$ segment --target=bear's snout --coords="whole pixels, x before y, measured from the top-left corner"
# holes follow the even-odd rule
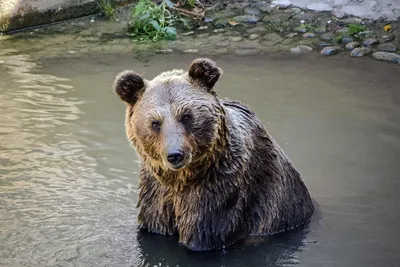
[[[174,168],[178,169],[183,166],[182,165],[184,158],[184,152],[183,152],[179,150],[176,150],[168,152],[167,156],[167,160],[173,167]]]

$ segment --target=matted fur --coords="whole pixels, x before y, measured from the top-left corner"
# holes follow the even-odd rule
[[[309,193],[298,172],[282,150],[269,134],[255,114],[240,102],[219,98],[213,87],[223,72],[212,60],[201,58],[192,62],[188,71],[176,70],[165,72],[149,81],[130,71],[123,72],[116,77],[113,90],[127,103],[125,126],[128,139],[141,157],[140,189],[138,206],[140,210],[138,218],[141,228],[157,234],[179,235],[179,242],[188,248],[197,251],[216,249],[228,246],[249,235],[272,234],[292,229],[308,222],[313,213],[314,209]],[[184,153],[183,167],[176,169],[166,160],[168,151],[179,149]]]

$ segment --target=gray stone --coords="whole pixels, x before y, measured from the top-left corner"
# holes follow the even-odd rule
[[[392,62],[392,63],[396,63],[400,64],[400,55],[398,54],[387,52],[376,52],[372,54],[372,57],[376,59],[376,60]]]
[[[213,24],[215,24],[213,25],[217,28],[221,28],[229,26],[228,25],[228,19],[226,18],[218,18],[220,19],[216,19]]]
[[[301,13],[294,16],[295,19],[302,21],[312,21],[317,19],[318,17],[318,13],[313,12],[310,12],[306,13]]]
[[[345,45],[349,43],[354,41],[355,40],[351,37],[345,36],[343,36],[341,40],[341,43]]]
[[[216,45],[218,47],[226,47],[230,46],[230,42],[228,41],[220,41],[222,42],[217,42]]]
[[[275,8],[269,4],[264,3],[260,3],[260,5],[258,7],[261,11],[267,13],[271,13]]]
[[[274,0],[272,3],[272,5],[275,5],[280,8],[287,8],[291,6],[293,4],[292,1],[288,0]]]
[[[200,30],[204,30],[208,29],[208,26],[201,26],[197,29]]]
[[[212,31],[215,33],[221,33],[226,31],[223,29],[216,29]]]
[[[166,54],[168,53],[172,53],[173,51],[173,49],[169,48],[167,49],[162,49],[156,50],[157,53]]]
[[[261,19],[257,16],[253,15],[241,15],[233,17],[233,20],[240,23],[256,23]]]
[[[253,15],[257,16],[261,14],[259,13],[261,13],[259,9],[255,8],[248,7],[244,9],[244,14],[249,15]]]
[[[352,50],[358,47],[360,47],[360,44],[357,42],[350,42],[346,44],[345,47],[346,49],[351,51]]]
[[[312,3],[307,5],[307,9],[314,11],[332,11],[333,9],[329,4],[323,3]]]
[[[329,33],[326,33],[322,35],[321,35],[320,39],[324,41],[331,41],[335,38],[335,34],[331,32],[327,32]]]
[[[209,16],[214,19],[214,20],[222,18],[226,18],[235,16],[237,14],[234,11],[225,9],[224,10],[217,12]]]
[[[393,34],[388,34],[381,37],[382,42],[384,42],[384,43],[393,41],[395,39],[395,35]]]
[[[307,53],[312,51],[313,49],[309,46],[304,45],[300,45],[291,49],[290,50],[291,53],[295,55],[298,55]]]
[[[258,26],[250,28],[247,31],[247,33],[253,34],[254,33],[262,33],[267,31],[265,27],[263,26]]]
[[[268,33],[270,34],[266,34],[263,38],[265,41],[270,43],[275,44],[280,42],[284,39],[282,37],[275,33]]]
[[[391,43],[384,43],[386,44],[382,44],[377,47],[377,48],[379,51],[390,52],[396,52],[397,49],[395,45]]]
[[[238,42],[242,40],[243,38],[244,37],[236,36],[232,36],[234,37],[230,37],[229,40],[234,42]]]
[[[260,37],[260,35],[258,34],[251,34],[249,37],[250,40],[254,40]]]
[[[332,45],[329,43],[317,43],[316,46],[318,48],[322,48],[327,47]]]
[[[324,47],[321,51],[320,53],[323,55],[332,55],[337,54],[340,49],[339,47],[333,46],[327,46],[329,47]]]
[[[377,39],[373,38],[369,38],[365,39],[362,43],[362,45],[366,47],[370,47],[379,43],[379,41]]]
[[[363,57],[370,53],[372,51],[368,48],[364,47],[358,47],[354,49],[350,52],[350,56],[353,57]]]
[[[314,32],[318,34],[322,34],[326,33],[326,27],[321,27],[323,26],[315,28]]]
[[[276,14],[266,15],[263,19],[263,21],[268,22],[283,22],[288,20],[292,15],[293,14],[278,13]]]
[[[236,51],[235,49],[235,54],[241,56],[245,56],[256,55],[260,53],[261,52],[257,49],[237,49]]]
[[[316,36],[316,34],[312,33],[305,33],[304,35],[303,33],[303,38],[315,38]]]

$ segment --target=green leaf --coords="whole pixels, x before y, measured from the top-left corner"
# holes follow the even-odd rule
[[[151,20],[150,23],[157,31],[160,31],[161,29],[161,27],[157,21],[153,20]]]
[[[174,6],[174,4],[169,0],[164,0],[164,2],[168,7],[172,9]]]
[[[171,27],[166,27],[165,29],[166,37],[169,39],[175,39],[177,34],[176,29],[177,28]]]

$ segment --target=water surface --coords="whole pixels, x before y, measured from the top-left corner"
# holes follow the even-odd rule
[[[138,158],[126,139],[124,129],[124,105],[111,90],[111,84],[116,74],[125,69],[132,69],[150,78],[170,68],[186,68],[196,56],[190,55],[159,55],[144,61],[129,54],[89,54],[63,58],[34,61],[30,54],[17,54],[0,57],[0,266],[301,266],[350,266],[400,266],[400,232],[398,228],[400,195],[400,72],[398,66],[369,60],[355,60],[343,57],[325,58],[292,58],[281,55],[254,58],[234,57],[213,57],[225,71],[216,89],[221,95],[244,102],[254,110],[303,175],[304,180],[317,204],[317,212],[309,227],[273,237],[251,238],[222,252],[196,253],[190,252],[177,245],[176,238],[137,233],[136,216]]]

